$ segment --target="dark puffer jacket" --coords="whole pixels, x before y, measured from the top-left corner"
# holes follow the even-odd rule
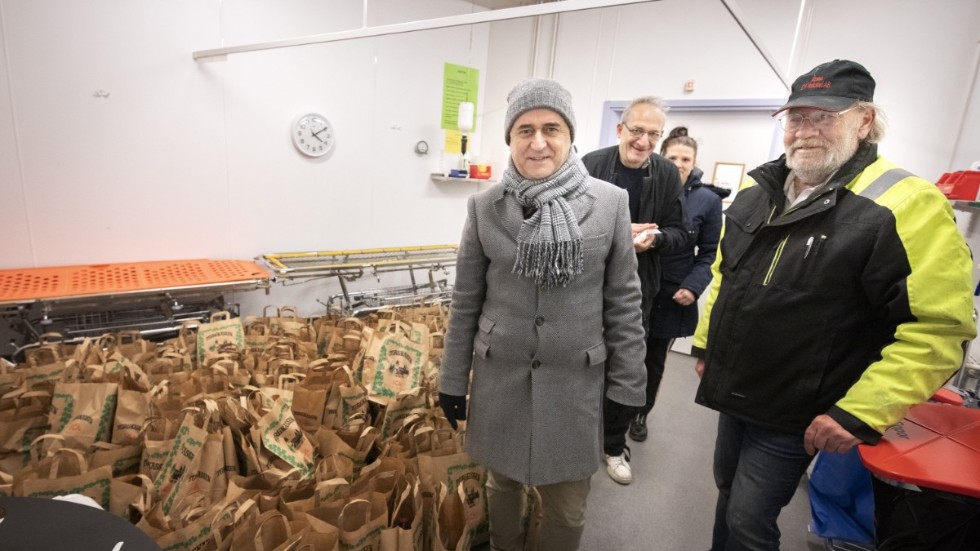
[[[700,169],[694,167],[684,186],[684,210],[688,235],[686,247],[679,251],[661,256],[662,277],[660,289],[654,301],[650,321],[650,335],[656,338],[678,338],[693,335],[698,319],[698,306],[696,302],[686,306],[679,304],[673,300],[673,295],[680,289],[686,289],[699,298],[711,280],[711,265],[715,260],[722,224],[722,198],[730,194],[729,190],[703,184],[701,180],[703,173]]]

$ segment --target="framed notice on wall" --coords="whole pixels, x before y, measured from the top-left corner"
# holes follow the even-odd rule
[[[714,166],[714,171],[712,179],[712,184],[716,186],[731,190],[732,194],[726,199],[730,200],[734,197],[743,178],[745,170],[745,163],[738,163],[716,162]]]

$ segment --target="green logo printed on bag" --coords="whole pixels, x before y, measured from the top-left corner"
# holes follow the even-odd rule
[[[137,448],[137,454],[133,456],[122,458],[115,461],[112,466],[113,477],[117,477],[122,476],[131,470],[138,470],[141,459]]]
[[[83,494],[87,490],[94,487],[98,487],[99,495],[97,501],[103,509],[108,510],[110,504],[109,500],[110,496],[110,479],[98,479],[83,485],[67,490],[44,491],[29,493],[25,497],[34,497],[47,498],[70,494]]]
[[[366,543],[372,539],[380,539],[380,534],[384,526],[380,526],[368,532],[360,539],[352,543],[339,542],[339,550],[364,549],[364,551],[370,551],[374,548],[371,545],[365,546]]]
[[[31,427],[25,429],[22,437],[20,449],[16,451],[25,453],[23,466],[26,466],[29,462],[29,457],[30,445],[35,439],[49,431],[51,427],[47,425]]]
[[[178,430],[170,450],[167,454],[167,458],[164,463],[154,482],[154,489],[158,491],[160,487],[166,479],[165,473],[167,473],[173,468],[173,464],[176,454],[179,450],[184,439],[190,431],[187,426],[181,426]]]
[[[52,427],[56,433],[60,433],[68,424],[71,420],[73,416],[74,404],[74,397],[68,394],[55,393],[52,401],[62,400],[65,402],[62,408],[60,417],[57,428]]]
[[[403,343],[389,339],[382,344],[378,355],[374,381],[372,383],[372,392],[378,396],[393,398],[399,392],[413,388],[417,386],[422,364],[422,352]]]
[[[107,396],[104,402],[96,436],[96,441],[105,442],[109,441],[109,435],[110,425],[114,417],[117,399],[117,395],[114,393]]]
[[[168,496],[162,507],[164,513],[169,514],[175,499],[179,493],[179,489],[186,479],[186,464],[176,468],[163,470],[157,478],[165,481],[169,479],[173,484]],[[200,451],[203,446],[203,441],[199,441],[191,437],[187,437],[185,445],[176,442],[168,459],[168,464],[172,465],[174,456],[179,452],[183,456],[190,458]],[[192,447],[195,451],[190,451]]]
[[[296,451],[301,445],[303,440],[302,433],[292,416],[285,418],[291,409],[291,400],[284,398],[280,400],[276,419],[270,423],[262,432],[261,439],[263,445],[290,465],[300,470],[302,478],[307,478],[312,474],[313,464],[303,460]],[[284,449],[276,440],[292,427],[297,433],[290,450]]]
[[[58,369],[58,370],[45,373],[30,374],[24,377],[29,387],[31,387],[38,383],[50,380],[60,380],[64,369]]]
[[[488,507],[485,490],[474,491],[473,488],[484,488],[486,481],[484,472],[480,471],[484,468],[475,462],[464,464],[454,465],[447,468],[447,486],[454,489],[458,484],[463,483],[466,490],[467,507],[473,507],[482,496],[482,510],[486,511]],[[470,531],[471,536],[475,538],[482,537],[489,529],[489,518],[485,513],[480,523],[473,527]],[[471,484],[465,483],[471,480]]]

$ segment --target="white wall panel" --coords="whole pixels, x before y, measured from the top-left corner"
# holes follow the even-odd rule
[[[220,3],[220,43],[196,45],[196,50],[284,39],[347,30],[361,27],[363,18],[362,2],[358,0],[226,0]]]
[[[626,100],[643,95],[657,95],[667,99],[768,98],[786,96],[785,88],[718,0],[690,0],[679,2],[666,1],[560,15],[554,62],[554,77],[571,91],[577,120],[576,145],[581,155],[599,147],[603,105],[605,101]],[[757,114],[747,117],[699,115],[691,130],[692,135],[711,144],[704,151],[710,164],[715,159],[728,161],[761,162],[769,158],[772,123]],[[530,23],[524,23],[519,34],[516,22],[492,24],[489,66],[496,87],[504,92],[528,75],[524,52],[532,50]],[[691,120],[691,116],[668,115],[668,127]],[[552,53],[549,37],[537,43],[538,50]],[[507,150],[502,141],[496,147],[494,157],[506,158]],[[696,80],[696,90],[692,93],[683,92],[684,81]],[[713,164],[701,165],[710,177]],[[516,32],[497,32],[504,25]],[[735,126],[747,120],[752,121],[750,125]],[[537,76],[548,76],[539,69]]]
[[[34,263],[32,241],[31,226],[25,203],[24,182],[17,137],[15,130],[14,99],[10,91],[9,73],[4,26],[0,24],[0,268],[7,266],[30,266]]]
[[[961,132],[958,147],[954,154],[949,170],[954,171],[968,169],[976,163],[980,163],[980,29],[978,29],[977,52],[977,64],[972,85],[972,94],[960,127],[956,132]]]
[[[30,220],[33,264],[46,265],[195,257],[205,252],[196,239],[196,213],[186,206],[214,204],[213,183],[224,179],[213,160],[224,156],[219,95],[210,91],[188,53],[192,45],[214,40],[216,13],[213,3],[94,0],[86,3],[40,1],[4,3],[4,25],[9,64],[7,71],[14,108],[27,216]],[[4,267],[25,266],[19,259],[3,260]]]
[[[847,0],[822,0],[815,3],[809,43],[803,58],[806,68],[834,58],[851,58],[865,65],[877,81],[875,99],[885,110],[890,121],[889,131],[879,149],[881,153],[914,173],[933,181],[948,170],[957,130],[964,114],[980,36],[980,3],[973,0],[941,0],[925,3],[914,0],[851,2]],[[980,117],[967,128],[980,128]]]

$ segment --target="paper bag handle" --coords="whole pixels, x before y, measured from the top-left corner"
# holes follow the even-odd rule
[[[219,311],[211,314],[210,318],[209,318],[212,323],[219,321],[223,321],[231,319],[231,314],[227,311]]]

